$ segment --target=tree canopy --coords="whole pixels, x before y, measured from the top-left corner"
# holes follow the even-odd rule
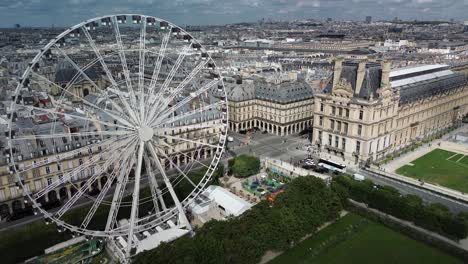
[[[229,171],[236,177],[242,178],[249,177],[249,176],[257,174],[260,170],[260,160],[256,157],[244,154],[231,159],[228,163],[229,165]]]
[[[285,191],[276,197],[274,204],[264,201],[259,203],[239,217],[231,218],[224,221],[213,220],[196,230],[195,237],[186,236],[169,243],[164,243],[152,250],[143,252],[135,257],[134,263],[240,263],[244,264],[253,263],[258,263],[267,250],[284,250],[295,244],[306,235],[314,232],[326,222],[336,219],[342,209],[339,197],[321,180],[314,177],[301,177],[293,180],[287,187]]]
[[[416,225],[456,240],[462,239],[468,237],[468,219],[467,214],[462,213],[454,214],[443,204],[436,203],[425,205],[420,197],[413,195],[402,195],[397,189],[387,186],[376,186],[371,180],[357,181],[348,176],[341,176],[334,179],[332,187],[340,196],[343,202],[347,195],[354,200],[368,204],[371,207],[394,216],[398,218],[413,222]]]

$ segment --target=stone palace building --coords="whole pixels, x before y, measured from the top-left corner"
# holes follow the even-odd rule
[[[390,154],[458,123],[468,112],[468,76],[464,73],[451,70],[447,65],[426,65],[407,68],[391,69],[391,62],[347,61],[336,59],[332,75],[322,87],[313,87],[299,76],[285,80],[270,81],[260,78],[245,79],[226,84],[230,110],[230,129],[236,131],[248,130],[255,128],[280,136],[297,133],[306,129],[312,129],[312,145],[321,153],[356,163],[379,160]]]

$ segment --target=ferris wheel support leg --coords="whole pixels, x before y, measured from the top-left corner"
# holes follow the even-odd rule
[[[192,232],[192,228],[183,208],[173,188],[171,183],[164,170],[159,160],[159,158],[157,154],[155,149],[152,144],[148,144],[148,149],[149,147],[150,151],[154,158],[154,161],[160,171],[167,188],[179,212],[179,221],[191,232]]]
[[[138,208],[139,195],[140,185],[141,172],[143,156],[144,147],[144,143],[145,142],[141,141],[138,151],[138,158],[136,166],[134,189],[132,196],[132,203],[130,219],[129,224],[129,232],[128,236],[127,243],[126,257],[129,258],[131,253],[134,231],[134,226],[136,221]]]
[[[132,166],[135,162],[136,158],[134,154],[133,153],[133,156],[130,161],[131,162],[127,162],[127,168],[126,170],[122,170],[120,176],[119,176],[117,181],[117,185],[114,191],[114,194],[110,210],[109,211],[108,217],[105,229],[105,231],[107,231],[111,230],[114,226],[117,220],[118,209],[120,206],[123,197],[125,192],[125,188],[127,185],[128,180],[128,176],[131,170]],[[124,165],[122,168],[125,167]]]

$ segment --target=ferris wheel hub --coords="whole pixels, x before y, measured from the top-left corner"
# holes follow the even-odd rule
[[[145,141],[145,142],[151,140],[154,134],[154,132],[152,128],[148,126],[143,126],[137,131],[139,132],[139,136],[140,140]]]

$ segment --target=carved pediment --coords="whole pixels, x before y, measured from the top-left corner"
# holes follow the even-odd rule
[[[353,93],[353,91],[352,86],[350,82],[343,78],[341,78],[338,83],[335,84],[333,88],[332,94],[336,96],[352,97]]]
[[[393,96],[393,92],[391,88],[387,86],[386,87],[382,87],[378,89],[376,90],[378,91],[376,91],[379,97],[379,98],[383,98],[383,99],[392,97]]]

